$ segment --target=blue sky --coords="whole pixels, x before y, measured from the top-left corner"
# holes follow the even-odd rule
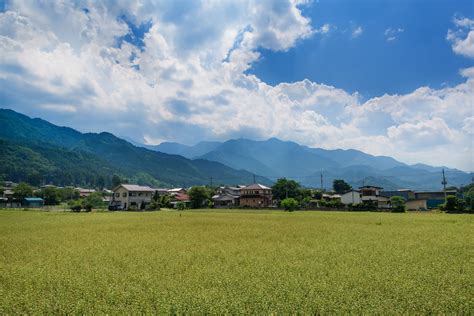
[[[262,57],[249,72],[254,74],[264,81],[273,85],[282,82],[292,82],[307,79],[335,86],[350,92],[359,92],[363,97],[368,98],[388,93],[393,94],[406,94],[421,86],[437,88],[456,85],[464,81],[458,70],[472,66],[472,59],[453,54],[450,43],[446,39],[446,30],[452,27],[453,16],[467,14],[473,15],[474,5],[472,1],[428,0],[377,1],[373,0],[356,1],[344,0],[322,0],[302,9],[303,15],[310,17],[313,22],[320,21],[319,25],[327,23],[332,26],[326,37],[315,36],[304,41],[284,52],[274,52],[270,50],[260,50]],[[387,41],[386,30],[391,29],[404,29],[391,41]],[[361,27],[362,33],[355,38],[351,35],[357,27]]]
[[[205,140],[224,140],[241,137],[260,139],[275,137],[314,147],[329,148],[352,148],[376,155],[387,155],[408,163],[424,163],[474,170],[474,11],[472,1],[303,1],[299,0],[181,1],[24,1],[0,1],[0,106],[87,132],[107,131],[148,144],[172,141],[190,144]]]

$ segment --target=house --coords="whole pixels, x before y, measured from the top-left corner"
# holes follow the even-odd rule
[[[169,194],[174,195],[179,193],[180,194],[187,194],[187,190],[183,188],[172,188],[174,189],[169,189],[168,192]]]
[[[151,188],[147,186],[143,186],[130,184],[122,184],[113,189],[112,201],[109,203],[118,209],[124,210],[133,209],[141,209],[150,203],[155,191]]]
[[[81,198],[82,197],[86,197],[90,195],[92,193],[96,191],[93,189],[76,188],[76,190],[78,190]]]
[[[240,200],[241,188],[239,187],[223,186],[225,187],[220,187],[216,190],[216,194],[212,197],[212,199],[214,203],[214,207],[218,208],[223,207],[235,207],[240,205]]]
[[[272,205],[272,192],[271,188],[265,186],[260,184],[252,184],[241,189],[240,202],[240,206],[245,207],[268,207]]]
[[[191,201],[189,195],[185,193],[177,193],[173,195],[173,201],[170,202],[173,208],[177,208],[178,203],[184,203],[185,207],[188,208],[191,206]]]
[[[362,203],[367,202],[372,202],[377,203],[377,207],[380,208],[388,208],[389,206],[390,198],[381,194],[383,188],[375,186],[363,186],[359,188]]]
[[[44,206],[44,201],[42,198],[34,197],[27,197],[22,201],[22,205],[23,207],[32,208],[40,208]]]
[[[345,204],[343,205],[347,205],[351,204],[353,205],[362,203],[361,194],[359,190],[352,190],[350,191],[345,193],[341,195],[341,203]]]
[[[340,201],[341,199],[341,195],[337,194],[322,194],[322,199],[328,201]]]

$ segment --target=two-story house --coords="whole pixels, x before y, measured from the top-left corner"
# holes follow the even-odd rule
[[[142,186],[130,184],[122,184],[113,189],[113,194],[111,204],[122,210],[137,209],[144,208],[147,204],[151,202],[155,190],[147,186]]]
[[[268,207],[272,205],[272,192],[271,188],[265,186],[260,184],[252,184],[241,189],[240,202],[240,207],[251,207],[255,208],[264,207]]]
[[[360,195],[360,199],[362,203],[371,201],[377,203],[377,207],[380,208],[388,208],[390,203],[390,198],[386,196],[382,195],[381,191],[383,188],[375,186],[361,186],[363,187],[359,187]]]
[[[214,205],[216,208],[223,207],[235,207],[240,205],[240,199],[241,189],[240,187],[224,186],[216,189],[216,193],[212,198]]]

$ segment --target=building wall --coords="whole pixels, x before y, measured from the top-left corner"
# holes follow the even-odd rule
[[[113,201],[120,201],[120,207],[123,209],[128,210],[131,206],[134,207],[140,208],[143,201],[146,204],[150,203],[152,198],[153,194],[152,192],[128,192],[124,187],[119,187],[113,194]]]
[[[406,202],[406,209],[409,210],[414,210],[427,209],[427,201],[425,200],[411,200]]]
[[[262,207],[267,207],[271,205],[271,199],[265,198],[266,197],[261,197],[255,196],[257,197],[241,197],[240,200],[240,206],[247,207],[257,207],[255,208]]]
[[[361,193],[352,191],[353,192],[344,193],[346,194],[341,195],[341,202],[346,205],[351,204],[359,204],[362,202],[360,196],[360,194]]]

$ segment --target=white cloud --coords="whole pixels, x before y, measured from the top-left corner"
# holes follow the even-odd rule
[[[359,37],[363,32],[363,28],[360,26],[356,27],[352,32],[352,37],[355,38]]]
[[[333,26],[330,24],[326,23],[319,28],[313,32],[325,35],[323,34],[328,34],[331,30],[335,28],[335,26]]]
[[[296,141],[307,145],[328,148],[354,148],[375,154],[391,155],[408,162],[422,162],[474,170],[469,154],[471,132],[474,77],[472,68],[464,69],[465,83],[437,90],[423,87],[404,95],[386,95],[361,102],[358,93],[351,94],[338,88],[305,80],[271,86],[245,71],[260,58],[259,47],[282,52],[315,33],[328,34],[334,26],[327,24],[313,30],[309,21],[294,2],[252,1],[236,4],[229,3],[189,2],[187,7],[170,1],[147,3],[123,1],[109,7],[106,2],[57,3],[51,2],[18,2],[7,6],[8,11],[0,14],[0,95],[4,106],[87,131],[108,131],[150,143],[167,140],[191,143],[207,139],[225,139],[233,137],[267,138],[273,136]],[[151,23],[143,37],[143,48],[125,41],[118,45],[118,39],[131,33],[126,21],[119,18],[125,11],[129,22],[137,26]],[[401,29],[394,29],[394,34],[402,33]]]
[[[400,34],[404,32],[404,29],[402,28],[387,28],[384,32],[385,37],[388,42],[391,42],[397,39]]]
[[[454,17],[453,22],[458,29],[452,30],[448,30],[446,39],[452,43],[452,48],[455,53],[461,55],[468,57],[474,58],[474,20],[467,18]]]

